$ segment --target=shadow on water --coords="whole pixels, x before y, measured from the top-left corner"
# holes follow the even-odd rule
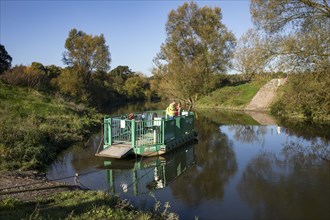
[[[330,125],[312,124],[279,120],[268,115],[228,111],[195,111],[195,128],[198,133],[198,142],[184,147],[174,152],[160,157],[140,158],[133,157],[120,160],[98,158],[94,156],[101,139],[101,134],[95,134],[86,145],[77,145],[62,154],[57,161],[50,167],[47,175],[49,179],[63,178],[63,182],[74,183],[74,174],[79,173],[79,182],[88,188],[119,194],[141,208],[150,209],[155,203],[155,199],[163,204],[168,201],[171,206],[171,211],[179,213],[181,219],[193,219],[197,217],[201,219],[270,219],[274,218],[285,219],[329,219],[330,193],[330,148],[329,144],[330,136]],[[166,103],[141,105],[129,105],[111,110],[110,114],[118,114],[137,111],[166,108]]]

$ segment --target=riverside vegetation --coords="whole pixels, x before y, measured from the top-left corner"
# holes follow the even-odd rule
[[[128,66],[119,66],[109,72],[111,59],[104,35],[94,36],[75,29],[71,30],[65,44],[66,51],[62,54],[65,67],[45,66],[35,61],[29,66],[16,66],[11,68],[12,59],[2,44],[0,47],[0,170],[34,170],[41,171],[63,150],[75,142],[84,140],[99,126],[101,117],[92,106],[100,107],[122,101],[145,100],[161,97],[172,98],[194,105],[199,108],[214,108],[243,109],[262,85],[272,78],[278,78],[264,71],[269,70],[283,71],[289,75],[287,83],[278,89],[276,101],[270,106],[270,112],[283,118],[291,117],[317,121],[330,121],[329,36],[328,32],[330,24],[329,7],[324,1],[307,1],[290,1],[284,2],[251,0],[251,14],[254,24],[264,32],[260,35],[253,31],[248,32],[238,43],[233,35],[222,22],[221,8],[200,7],[194,2],[184,4],[177,9],[170,11],[166,25],[166,40],[154,60],[155,67],[152,71],[152,78],[131,71]],[[116,209],[122,207],[123,201],[114,202],[114,198],[109,198],[102,192],[66,192],[47,198],[40,198],[35,201],[26,202],[9,198],[0,201],[0,214],[10,218],[60,218],[75,219],[100,218],[131,219],[139,216],[144,219],[157,218],[177,218],[168,214],[166,205],[164,212],[159,212],[159,202],[155,207],[156,214],[142,213],[129,209]],[[234,66],[242,75],[223,75],[229,67],[234,55],[235,59]],[[234,53],[236,43],[239,49]]]
[[[99,127],[100,117],[94,110],[83,105],[65,101],[60,97],[52,96],[44,94],[36,90],[27,88],[21,88],[5,85],[0,83],[0,119],[1,123],[0,130],[0,149],[1,157],[0,166],[1,170],[16,170],[14,169],[27,170],[36,169],[41,170],[56,158],[58,153],[69,146],[74,142],[83,140]]]
[[[287,83],[277,89],[276,98],[266,111],[281,118],[292,118],[317,122],[325,123],[330,121],[330,86],[330,79],[328,73],[310,73],[306,74],[289,74]],[[208,95],[200,99],[196,104],[198,108],[213,108],[226,109],[243,110],[246,105],[250,102],[253,97],[266,82],[273,78],[283,77],[283,75],[274,75],[266,74],[263,76],[259,75],[259,77],[253,79],[249,82],[237,85],[232,83],[225,86],[214,91]]]
[[[0,165],[1,175],[7,175],[6,170],[15,170],[23,173],[28,170],[37,170],[41,173],[50,162],[54,161],[59,153],[70,146],[74,142],[86,140],[100,125],[102,116],[93,109],[84,105],[66,101],[59,96],[52,96],[30,88],[23,88],[7,85],[0,82]],[[23,200],[10,196],[2,197],[7,190],[0,189],[0,217],[7,219],[107,219],[177,219],[176,214],[169,212],[169,204],[164,204],[164,209],[158,201],[152,211],[140,211],[136,209],[128,202],[113,195],[109,195],[104,192],[100,192],[77,190],[62,190],[57,193],[42,194],[34,198],[27,189]],[[19,185],[19,191],[24,191],[24,187],[27,183],[25,179],[15,178],[8,188]]]

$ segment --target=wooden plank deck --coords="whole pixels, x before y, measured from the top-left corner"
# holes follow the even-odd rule
[[[129,153],[129,152],[132,148],[130,144],[114,144],[116,145],[112,145],[103,150],[98,153],[95,154],[95,156],[103,157],[118,158],[118,159],[123,157],[127,154]]]

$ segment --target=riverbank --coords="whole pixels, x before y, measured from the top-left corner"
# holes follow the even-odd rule
[[[223,87],[216,90],[197,101],[196,108],[201,109],[238,110],[261,111],[283,118],[288,118],[311,121],[323,123],[330,123],[330,86],[330,77],[325,73],[310,73],[308,74],[293,74],[288,77],[280,79],[262,78],[257,80],[237,85]],[[277,85],[271,85],[275,83]]]
[[[0,200],[4,200],[10,198],[22,201],[35,201],[39,197],[49,197],[55,194],[66,191],[71,190],[80,189],[79,187],[75,186],[66,185],[62,183],[58,182],[53,182],[47,181],[46,176],[35,171],[27,171],[23,172],[19,171],[0,171]]]
[[[3,219],[126,219],[139,219],[143,220],[152,219],[178,219],[178,216],[174,213],[169,212],[168,207],[165,203],[163,208],[160,203],[156,203],[154,210],[146,211],[142,211],[135,208],[126,200],[121,199],[117,196],[98,191],[85,190],[77,186],[64,184],[57,182],[51,182],[46,180],[45,176],[32,171],[27,172],[9,171],[2,171],[0,174],[0,218]]]
[[[72,145],[72,143],[85,140],[95,131],[100,128],[100,124],[102,116],[92,109],[80,104],[64,100],[61,96],[42,93],[36,90],[5,85],[0,83],[0,137],[0,170],[42,170],[57,157],[58,153]]]

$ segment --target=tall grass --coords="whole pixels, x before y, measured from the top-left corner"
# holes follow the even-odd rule
[[[75,141],[86,139],[93,129],[98,123],[97,115],[91,110],[73,103],[69,103],[58,97],[43,94],[33,89],[13,87],[0,84],[0,169],[38,169],[43,168],[50,162],[55,159],[58,152],[67,147]]]

